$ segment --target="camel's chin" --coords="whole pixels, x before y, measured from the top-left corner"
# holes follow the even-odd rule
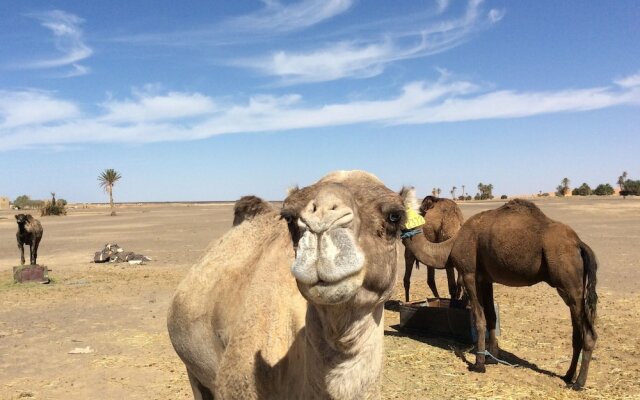
[[[359,276],[353,276],[334,283],[320,282],[310,285],[304,284],[298,281],[298,286],[303,296],[309,301],[316,304],[325,305],[336,305],[341,304],[351,299],[355,296],[362,284],[362,281]]]

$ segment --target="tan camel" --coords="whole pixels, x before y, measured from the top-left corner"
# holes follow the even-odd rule
[[[387,188],[376,177],[361,171],[331,173],[310,187],[291,190],[280,213],[267,210],[241,222],[211,246],[178,287],[168,312],[168,329],[174,348],[185,364],[196,399],[363,399],[379,398],[383,350],[383,303],[389,298],[395,283],[399,233],[406,219],[405,206],[401,197]]]
[[[436,298],[440,297],[438,293],[435,281],[435,269],[441,267],[428,264],[429,258],[419,258],[425,253],[421,250],[425,248],[427,242],[439,243],[451,238],[458,232],[463,222],[463,214],[457,204],[451,200],[426,195],[421,204],[419,209],[426,222],[419,227],[422,231],[422,235],[416,235],[402,239],[405,246],[405,273],[403,282],[405,291],[405,301],[409,302],[410,281],[414,264],[418,268],[420,262],[427,265],[427,284]],[[451,298],[457,296],[457,285],[453,268],[446,268],[449,291]]]

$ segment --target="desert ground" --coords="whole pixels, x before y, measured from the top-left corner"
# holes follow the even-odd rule
[[[19,252],[16,245],[14,211],[0,210],[0,399],[187,399],[192,397],[185,370],[172,348],[165,327],[167,308],[175,287],[211,241],[223,235],[232,225],[232,204],[164,204],[120,205],[117,217],[110,217],[106,207],[71,208],[66,217],[43,217],[44,237],[40,246],[38,262],[49,267],[52,284],[13,284],[12,266],[19,264]],[[568,367],[571,351],[571,327],[569,311],[554,290],[543,284],[522,288],[495,287],[495,298],[500,307],[502,358],[519,366],[489,365],[486,374],[469,373],[464,359],[474,360],[469,346],[445,339],[406,334],[396,330],[399,313],[385,310],[385,359],[382,397],[389,399],[526,399],[640,399],[640,198],[588,198],[535,199],[546,215],[570,225],[595,252],[599,260],[598,285],[599,300],[597,328],[599,336],[585,391],[577,393],[567,389],[560,378]],[[107,243],[116,243],[129,250],[153,257],[146,265],[92,264],[93,254]],[[427,297],[425,267],[412,275],[412,299]],[[500,201],[459,203],[466,217],[502,205]],[[404,269],[400,244],[398,278],[393,299],[403,300],[402,276]],[[444,271],[436,273],[441,294],[447,292]],[[69,354],[76,348],[92,351],[85,354]]]

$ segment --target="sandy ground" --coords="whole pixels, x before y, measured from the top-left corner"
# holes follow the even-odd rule
[[[109,217],[106,208],[71,209],[68,216],[40,218],[45,230],[38,261],[51,269],[52,284],[12,284],[11,268],[20,261],[15,242],[16,224],[11,211],[0,211],[0,399],[191,399],[191,394],[184,368],[171,347],[165,327],[166,310],[173,291],[190,266],[201,256],[208,243],[230,229],[233,205],[208,204],[204,205],[148,205],[119,207],[117,217]],[[640,398],[640,291],[640,199],[596,198],[542,199],[537,203],[548,216],[569,224],[593,248],[599,259],[598,290],[600,298],[597,328],[600,335],[585,392],[577,393],[567,390],[559,377],[566,371],[571,353],[571,329],[568,309],[553,289],[541,284],[530,288],[495,287],[496,302],[500,305],[502,357],[520,367],[488,366],[486,375],[467,372],[467,365],[452,349],[469,350],[467,346],[449,340],[405,335],[392,328],[400,321],[397,312],[385,311],[385,344],[384,397],[396,399],[503,398],[611,399]],[[91,264],[93,253],[109,242],[152,257],[154,261],[142,266]],[[499,206],[501,202],[473,202],[460,204],[466,217]],[[413,275],[412,298],[419,299],[427,295],[424,267]],[[404,269],[401,263],[394,299],[403,299],[401,276]],[[441,292],[447,292],[443,271],[436,274]],[[88,347],[94,352],[87,354],[68,354],[74,349]]]

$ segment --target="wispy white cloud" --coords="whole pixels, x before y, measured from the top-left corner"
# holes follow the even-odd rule
[[[388,64],[395,61],[423,57],[446,51],[463,43],[475,32],[499,21],[505,13],[494,10],[485,13],[481,8],[482,0],[470,0],[463,16],[453,19],[435,22],[416,31],[408,33],[389,33],[379,40],[353,41],[342,41],[330,44],[314,50],[299,52],[280,50],[269,55],[250,60],[237,60],[236,65],[248,67],[267,75],[275,76],[282,79],[282,84],[293,84],[328,81],[350,77],[355,78],[365,78],[381,74]],[[442,5],[446,7],[446,1]]]
[[[615,83],[620,86],[623,87],[627,88],[638,87],[640,86],[640,72],[633,75],[616,80]]]
[[[289,32],[307,28],[322,22],[345,12],[352,6],[354,0],[304,0],[293,4],[285,5],[278,1],[272,0],[263,0],[265,7],[258,11],[251,14],[241,16],[228,20],[223,23],[223,30],[228,29],[235,31],[264,32]]]
[[[498,22],[503,19],[506,13],[505,9],[500,10],[496,9],[491,9],[488,14],[489,19],[491,23],[495,23]]]
[[[194,117],[212,113],[217,110],[214,101],[210,98],[198,93],[186,93],[172,92],[162,95],[158,95],[146,92],[134,92],[135,98],[122,101],[109,100],[101,104],[106,113],[99,120],[111,123],[137,123],[153,121],[173,120],[183,118]]]
[[[77,106],[71,102],[54,98],[51,93],[42,91],[31,90],[23,91],[6,91],[0,90],[0,138],[5,134],[9,133],[11,129],[18,127],[39,126],[45,125],[52,122],[68,121],[81,115]]]
[[[1,92],[0,113],[0,151],[34,146],[71,145],[101,142],[138,143],[202,139],[223,134],[284,131],[367,123],[386,125],[412,125],[488,119],[517,118],[564,112],[582,112],[624,105],[640,106],[640,85],[635,74],[608,86],[540,92],[522,92],[511,90],[489,90],[471,82],[453,79],[446,75],[436,82],[415,82],[405,85],[399,94],[387,98],[328,104],[320,106],[307,104],[301,96],[295,93],[281,96],[257,95],[242,103],[228,104],[199,93],[177,93],[138,95],[131,99],[120,101],[111,100],[102,104],[105,113],[90,117],[80,115],[78,108],[68,101],[57,99],[48,92]]]
[[[449,6],[450,2],[450,0],[436,0],[436,2],[437,12],[440,13],[444,12]]]
[[[354,0],[304,0],[285,4],[276,0],[262,0],[263,7],[256,11],[209,24],[188,29],[171,32],[147,33],[123,36],[112,39],[118,42],[139,45],[149,45],[187,47],[204,47],[222,45],[245,45],[250,42],[263,41],[267,37],[300,31],[319,24],[348,11],[354,5]]]
[[[84,20],[76,15],[59,10],[46,12],[29,15],[39,20],[42,26],[50,30],[53,35],[53,43],[60,54],[56,56],[24,63],[20,67],[34,69],[47,69],[68,66],[72,67],[71,71],[61,76],[69,77],[83,75],[89,72],[88,67],[79,64],[80,61],[85,59],[93,53],[92,49],[84,43],[83,32],[80,26]]]

